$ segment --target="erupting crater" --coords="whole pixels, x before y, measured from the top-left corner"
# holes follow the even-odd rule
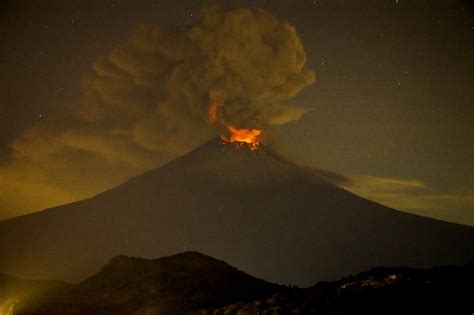
[[[221,139],[227,142],[235,143],[239,146],[242,144],[247,144],[251,150],[256,150],[260,144],[258,138],[262,132],[261,130],[257,129],[239,129],[229,125],[228,129],[230,134],[227,136],[225,135],[221,135]]]
[[[210,123],[214,123],[218,122],[227,127],[228,135],[220,135],[221,139],[226,142],[235,143],[239,147],[246,144],[252,150],[256,150],[260,144],[258,138],[261,134],[263,130],[257,129],[249,129],[241,128],[243,129],[236,128],[232,122],[227,118],[223,117],[221,113],[224,107],[225,101],[225,96],[223,91],[215,89],[209,90],[209,97],[211,102],[210,106],[208,110],[208,119]]]

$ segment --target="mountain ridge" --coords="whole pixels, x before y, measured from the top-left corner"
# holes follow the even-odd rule
[[[92,198],[0,223],[0,251],[8,254],[0,260],[0,271],[29,278],[55,278],[72,281],[79,281],[92,274],[111,257],[121,254],[149,258],[169,255],[185,250],[196,250],[230,262],[241,270],[273,282],[309,285],[319,280],[328,280],[376,265],[409,265],[415,267],[428,267],[434,264],[458,264],[473,260],[474,228],[405,213],[375,203],[357,196],[331,183],[315,173],[284,158],[263,146],[255,150],[214,139],[159,168],[135,177]]]
[[[5,309],[20,315],[59,314],[155,314],[198,314],[202,315],[251,314],[379,314],[382,309],[384,314],[421,313],[439,314],[470,313],[472,306],[469,287],[474,279],[474,262],[461,266],[436,266],[429,269],[419,269],[404,267],[378,267],[331,282],[319,282],[307,288],[272,284],[242,272],[225,262],[201,253],[189,251],[170,256],[150,259],[120,255],[112,258],[93,276],[78,284],[67,284],[52,286],[47,281],[42,282],[43,288],[17,295],[15,289],[6,290],[7,299],[0,300],[0,312]],[[0,277],[0,289],[8,286],[8,281]],[[39,282],[24,280],[25,284]]]

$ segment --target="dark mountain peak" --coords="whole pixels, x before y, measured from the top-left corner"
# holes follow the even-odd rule
[[[257,278],[238,270],[227,263],[194,251],[189,251],[156,259],[146,259],[121,255],[113,258],[96,274],[82,282],[59,303],[74,305],[84,313],[90,314],[96,311],[87,306],[101,305],[104,309],[120,309],[123,314],[128,314],[128,307],[141,309],[157,304],[166,315],[193,309],[206,308],[215,305],[221,306],[242,300],[246,301],[269,296],[282,287]],[[52,313],[62,313],[53,308]]]
[[[120,255],[113,258],[97,273],[83,282],[84,285],[102,287],[111,284],[115,285],[120,282],[145,282],[152,278],[155,281],[159,279],[163,280],[172,277],[181,281],[193,281],[193,278],[200,279],[205,275],[205,277],[216,277],[215,281],[219,282],[221,278],[226,278],[231,277],[238,281],[242,279],[250,279],[251,277],[231,266],[225,262],[195,251],[187,251],[177,254],[155,259],[149,259]]]
[[[230,168],[240,169],[244,175],[252,172],[258,176],[266,175],[262,173],[274,172],[274,175],[279,172],[281,176],[283,171],[287,176],[291,174],[299,176],[313,177],[313,180],[319,181],[323,180],[329,183],[347,183],[351,181],[348,178],[338,173],[309,166],[300,165],[281,155],[265,144],[261,143],[255,148],[248,144],[244,143],[233,143],[217,138],[213,138],[190,152],[183,157],[176,160],[176,162],[185,163],[195,163],[212,171],[222,172],[221,168],[225,168],[226,172]]]
[[[217,160],[225,161],[228,163],[248,163],[253,161],[262,160],[273,159],[276,161],[283,161],[284,159],[276,154],[268,147],[261,143],[257,147],[253,148],[250,144],[239,142],[230,142],[217,138],[213,138],[190,152],[183,157],[182,158],[204,161],[207,160],[213,162],[217,162]]]
[[[178,158],[159,169],[150,172],[150,176],[165,176],[169,177],[168,183],[172,184],[177,178],[181,183],[183,177],[189,181],[185,185],[195,185],[197,179],[206,180],[206,184],[211,181],[217,184],[227,186],[243,185],[248,187],[281,184],[285,182],[301,179],[320,183],[324,182],[323,177],[308,168],[300,166],[281,156],[263,144],[254,149],[246,143],[231,143],[215,137],[187,154]]]
[[[148,259],[123,255],[119,255],[112,258],[109,261],[102,269],[99,273],[127,272],[127,270],[131,272],[142,271],[146,272],[150,271],[157,272],[168,272],[167,268],[179,266],[180,268],[193,269],[206,269],[219,267],[221,269],[233,268],[225,262],[203,254],[196,251],[186,251],[174,255],[153,259]]]

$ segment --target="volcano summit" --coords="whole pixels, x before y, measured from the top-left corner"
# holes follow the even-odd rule
[[[89,199],[6,220],[0,222],[0,270],[6,273],[29,278],[49,278],[78,281],[96,272],[111,257],[120,254],[143,257],[160,257],[187,250],[196,250],[226,261],[244,271],[269,281],[304,286],[381,265],[405,265],[416,267],[465,263],[474,259],[474,228],[404,213],[361,198],[329,182],[314,172],[285,159],[263,145],[253,150],[248,144],[239,145],[214,139],[160,168],[140,175],[114,188]]]

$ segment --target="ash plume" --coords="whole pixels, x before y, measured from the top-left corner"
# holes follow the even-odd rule
[[[314,73],[305,68],[306,58],[303,46],[293,26],[263,11],[243,8],[230,10],[210,7],[202,10],[200,20],[194,25],[175,27],[141,25],[131,37],[109,53],[98,58],[82,81],[82,94],[73,111],[63,118],[33,127],[14,142],[12,160],[0,169],[1,174],[8,184],[7,190],[16,190],[17,194],[0,196],[6,208],[23,207],[17,202],[28,198],[32,187],[23,187],[21,178],[30,177],[30,184],[46,191],[53,191],[57,202],[69,201],[103,189],[141,171],[155,167],[189,150],[221,132],[222,126],[218,123],[223,121],[239,128],[250,128],[283,124],[300,118],[305,112],[302,108],[291,105],[289,100],[305,87],[314,82]],[[213,97],[217,97],[219,102],[213,110],[211,105]],[[212,110],[214,122],[208,118]],[[31,201],[36,205],[44,205],[40,202]]]

